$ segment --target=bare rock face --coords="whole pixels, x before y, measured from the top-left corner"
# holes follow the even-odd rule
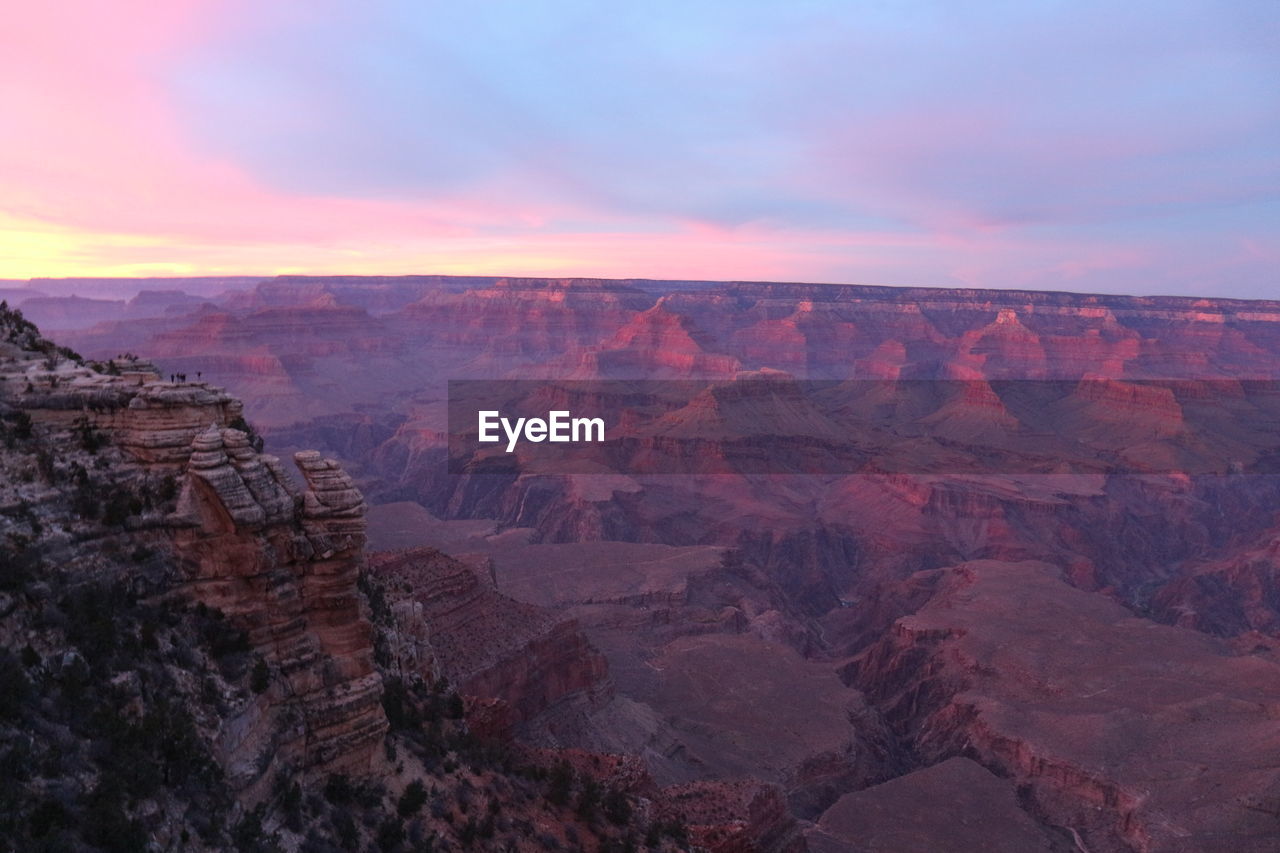
[[[1069,587],[1047,563],[984,561],[969,562],[944,571],[934,597],[915,614],[898,619],[891,630],[845,670],[927,762],[964,754],[1014,781],[1035,816],[1081,838],[1082,850],[1105,851],[1258,851],[1275,849],[1275,807],[1280,794],[1280,662],[1264,646],[1245,654],[1228,643],[1191,630],[1161,625],[1137,617],[1104,597]]]
[[[279,462],[273,457],[262,457],[251,448],[247,436],[238,430],[224,429],[212,425],[193,440],[187,470],[190,479],[200,481],[219,497],[222,507],[235,525],[249,529],[260,529],[264,526],[292,520],[295,512],[294,499],[286,481],[280,479]],[[187,489],[180,514],[189,515],[198,511],[192,503],[195,490]]]
[[[1280,578],[1275,570],[1280,564],[1280,522],[1261,533],[1253,543],[1233,553],[1195,565],[1156,594],[1152,603],[1153,610],[1163,621],[1223,636],[1237,636],[1256,631],[1271,637],[1280,636]]]
[[[131,361],[103,374],[68,362],[9,359],[5,387],[30,387],[14,399],[34,422],[63,431],[80,421],[122,452],[112,463],[172,476],[178,492],[175,512],[146,519],[147,527],[169,538],[183,572],[175,594],[223,612],[248,634],[252,654],[266,662],[266,688],[221,721],[213,745],[232,786],[252,797],[266,790],[280,768],[323,771],[366,767],[377,752],[388,725],[381,705],[382,683],[372,659],[372,632],[356,586],[365,542],[364,501],[340,466],[314,452],[298,453],[295,460],[306,486],[301,492],[292,484],[278,458],[256,451],[248,434],[229,425],[240,417],[241,404],[221,389],[201,383],[165,383],[145,366]]]
[[[197,599],[220,609],[249,630],[251,645],[266,659],[275,677],[263,700],[228,727],[235,733],[223,743],[225,761],[233,778],[256,782],[260,768],[281,761],[312,768],[357,768],[368,763],[388,726],[380,704],[382,681],[373,664],[371,626],[361,611],[356,585],[364,542],[363,501],[338,466],[314,453],[299,453],[296,460],[309,488],[295,495],[277,459],[255,453],[241,431],[211,427],[194,439],[178,516],[183,526],[174,533],[179,554],[193,565],[189,588]]]
[[[125,409],[110,415],[102,425],[111,429],[116,435],[116,442],[145,464],[179,465],[185,462],[191,450],[192,434],[205,428],[211,423],[226,427],[242,414],[242,404],[219,388],[200,384],[182,385],[154,382],[140,385]]]
[[[801,817],[815,817],[842,792],[881,781],[894,765],[892,739],[858,692],[843,685],[830,665],[806,660],[792,648],[749,633],[709,633],[675,638],[650,659],[619,668],[618,687],[632,698],[648,702],[671,727],[687,766],[683,780],[754,777],[781,786],[791,811]],[[672,778],[658,766],[654,777],[663,783]]]
[[[784,793],[778,786],[753,780],[738,780],[730,782],[702,781],[663,788],[656,809],[666,819],[676,818],[689,826],[691,842],[699,848],[715,853],[803,853],[807,848],[798,823],[788,810]]]
[[[469,565],[429,548],[373,555],[369,569],[388,587],[389,604],[396,619],[396,635],[401,638],[402,670],[417,666],[417,673],[429,678],[445,677],[460,693],[486,700],[499,700],[499,710],[488,709],[486,716],[490,728],[509,731],[540,717],[543,726],[566,706],[579,704],[593,710],[608,701],[613,692],[604,657],[589,644],[574,621],[539,606],[518,602],[498,593],[487,579]]]

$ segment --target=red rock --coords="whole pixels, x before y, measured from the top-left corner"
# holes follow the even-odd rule
[[[933,599],[915,614],[898,619],[891,633],[867,650],[847,671],[902,732],[909,732],[918,753],[932,760],[967,754],[1011,779],[1028,794],[1032,809],[1050,823],[1077,832],[1091,851],[1262,851],[1275,846],[1274,818],[1258,805],[1275,795],[1280,738],[1274,719],[1280,712],[1280,662],[1268,654],[1242,656],[1225,643],[1196,632],[1154,624],[1097,595],[1067,587],[1048,564],[979,561],[949,569]]]
[[[543,608],[518,602],[497,592],[468,565],[430,548],[374,555],[369,568],[387,586],[401,635],[422,630],[429,652],[416,656],[420,674],[431,679],[445,677],[461,694],[502,702],[506,715],[497,707],[490,707],[488,725],[493,731],[510,731],[560,706],[580,702],[591,708],[602,706],[610,698],[612,689],[605,660],[582,636],[575,622]]]

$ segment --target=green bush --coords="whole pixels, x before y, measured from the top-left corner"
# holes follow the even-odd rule
[[[579,794],[576,811],[578,816],[582,819],[588,821],[592,819],[600,802],[600,785],[593,779],[585,776]]]
[[[25,412],[18,409],[5,413],[3,420],[6,434],[18,440],[29,440],[33,434],[33,426],[31,417]]]
[[[146,848],[146,834],[139,822],[131,818],[126,811],[122,790],[103,780],[87,798],[82,834],[88,842],[110,853],[135,853]]]
[[[257,432],[253,425],[246,421],[242,415],[239,415],[228,424],[229,427],[243,432],[248,436],[251,447],[258,452],[262,452],[264,445],[264,440]]]
[[[399,819],[393,816],[387,816],[381,823],[378,829],[376,840],[379,849],[388,853],[395,850],[405,839],[405,832],[403,824]]]
[[[100,432],[87,416],[81,416],[73,422],[72,430],[79,440],[80,448],[94,455],[106,442],[105,436]]]

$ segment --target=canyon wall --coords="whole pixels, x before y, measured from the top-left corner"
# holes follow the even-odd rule
[[[898,619],[891,629],[843,669],[848,680],[860,686],[926,765],[963,755],[1012,782],[1043,821],[1079,837],[1090,851],[1262,851],[1274,846],[1277,830],[1271,808],[1280,789],[1280,740],[1275,722],[1280,712],[1280,658],[1263,646],[1247,651],[1200,633],[1141,620],[1108,600],[1069,587],[1054,566],[1032,562],[973,561],[943,570],[934,597],[914,614]]]
[[[482,571],[434,549],[421,549],[375,554],[370,561],[370,573],[383,585],[395,622],[395,636],[414,639],[395,649],[395,667],[433,681],[444,678],[462,694],[486,701],[485,720],[489,733],[510,737],[524,724],[538,718],[541,726],[555,728],[603,706],[613,697],[606,660],[585,639],[575,622],[551,610],[511,599],[498,593]],[[557,721],[558,714],[571,718]]]
[[[403,524],[395,547],[429,545],[453,525],[489,525],[458,538],[493,561],[493,573],[415,550],[377,559],[397,585],[398,660],[491,696],[495,730],[541,739],[554,727],[592,748],[606,725],[660,784],[700,785],[744,774],[777,788],[754,801],[762,815],[781,797],[790,817],[811,820],[810,845],[894,845],[894,824],[929,817],[912,810],[912,796],[964,786],[957,821],[978,814],[1032,849],[1110,851],[1266,850],[1277,836],[1273,689],[1279,604],[1274,581],[1280,478],[1262,471],[1274,455],[1274,412],[1245,415],[1228,393],[1207,407],[1199,391],[1280,380],[1280,302],[791,284],[451,278],[403,282],[313,278],[274,281],[204,312],[169,316],[142,331],[106,325],[76,333],[75,344],[103,356],[127,345],[235,386],[276,447],[317,447],[340,458],[378,514],[393,502],[413,506],[430,524]],[[446,472],[445,378],[713,379],[720,389],[662,422],[673,431],[708,422],[813,423],[813,411],[732,392],[736,381],[768,370],[814,380],[965,381],[968,391],[955,397],[850,395],[840,405],[850,412],[914,411],[937,433],[929,457],[982,463],[995,436],[1060,427],[1081,439],[1041,469],[819,471],[810,476],[694,472],[679,476],[512,472],[482,477]],[[157,465],[184,463],[196,434],[236,416],[232,412],[178,429],[179,442],[150,450]],[[1241,463],[1213,475],[1191,473],[1209,444]],[[1064,383],[1061,396],[1041,403],[1017,389],[1019,380]],[[709,466],[731,450],[709,441],[688,459]],[[1109,469],[1117,459],[1161,462],[1148,473]],[[935,814],[929,850],[953,839]],[[528,611],[501,596],[526,597],[551,611]]]
[[[66,360],[40,360],[9,355],[3,368],[7,400],[39,427],[60,432],[67,438],[120,449],[118,465],[136,466],[145,477],[143,489],[158,481],[174,496],[171,511],[156,511],[127,522],[167,541],[182,575],[168,594],[174,602],[193,601],[220,612],[247,633],[251,653],[265,662],[265,689],[235,706],[214,736],[215,750],[233,786],[260,793],[282,767],[318,772],[368,769],[388,725],[381,706],[382,678],[373,666],[370,624],[362,612],[356,582],[364,560],[365,528],[363,499],[340,466],[314,452],[295,454],[302,485],[295,485],[277,458],[257,451],[250,436],[238,428],[242,405],[219,388],[202,383],[166,383],[145,363],[123,361],[100,373]]]

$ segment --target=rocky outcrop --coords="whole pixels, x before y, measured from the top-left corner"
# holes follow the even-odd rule
[[[1280,662],[1264,648],[1243,655],[1230,645],[1199,633],[1144,621],[1103,597],[1071,588],[1046,563],[978,561],[948,569],[933,599],[915,614],[898,619],[891,631],[846,668],[846,678],[863,689],[926,763],[964,755],[1014,781],[1037,817],[1078,836],[1089,851],[1262,851],[1275,845],[1275,817],[1270,813],[1280,787],[1280,741],[1274,722],[1280,711]]]
[[[220,389],[201,383],[167,383],[139,363],[121,363],[102,373],[65,361],[55,365],[32,359],[11,366],[4,381],[8,389],[29,382],[32,390],[12,398],[42,428],[95,435],[123,453],[116,463],[170,477],[178,493],[174,512],[145,522],[170,545],[183,575],[168,596],[216,608],[247,632],[252,654],[265,662],[267,682],[253,700],[235,707],[214,737],[214,748],[232,786],[254,797],[270,784],[273,772],[285,767],[316,771],[367,768],[388,725],[381,706],[382,680],[372,661],[372,636],[357,587],[365,540],[364,501],[338,464],[310,451],[294,456],[305,487],[298,490],[277,458],[255,450],[249,435],[228,425],[240,417],[241,404]]]
[[[275,457],[260,456],[252,449],[247,435],[235,429],[220,429],[214,424],[193,439],[187,469],[189,477],[200,481],[215,494],[234,526],[257,530],[268,524],[277,524],[292,520],[295,510],[295,497]],[[195,489],[186,489],[177,514],[198,521],[199,507],[194,505]]]
[[[137,463],[176,470],[184,465],[190,455],[192,438],[212,424],[226,427],[242,416],[243,404],[220,388],[202,382],[180,383],[162,381],[150,363],[134,361],[111,362],[113,373],[100,373],[66,360],[52,365],[45,361],[27,360],[20,371],[6,374],[9,389],[27,386],[12,399],[15,405],[29,412],[32,417],[54,428],[68,428],[80,417],[90,417],[95,427],[106,433],[113,444],[127,450]]]
[[[539,718],[539,726],[555,725],[546,719],[575,705],[589,710],[601,707],[613,694],[604,657],[589,644],[574,621],[545,608],[516,601],[498,593],[486,573],[430,548],[373,555],[369,570],[387,587],[390,607],[396,618],[396,635],[403,638],[398,666],[431,679],[446,678],[462,694],[501,703],[486,710],[486,721],[491,731],[508,733]]]
[[[1280,565],[1280,523],[1263,531],[1255,541],[1224,555],[1191,566],[1158,591],[1152,598],[1151,607],[1154,614],[1163,621],[1223,636],[1246,636],[1252,632],[1261,632],[1271,637],[1280,636],[1280,579],[1276,570]]]
[[[227,725],[235,733],[225,744],[225,759],[231,775],[255,780],[263,766],[285,762],[311,768],[358,768],[368,764],[387,726],[381,706],[382,682],[372,663],[372,629],[363,614],[356,585],[364,542],[363,501],[347,476],[333,463],[312,452],[295,456],[307,488],[299,493],[291,487],[277,459],[254,452],[243,432],[211,427],[193,439],[187,479],[180,499],[174,538],[178,553],[191,567],[189,594],[225,613],[248,630],[252,646],[269,664],[274,678],[263,699]]]
[[[211,423],[226,427],[242,415],[242,404],[219,388],[201,384],[190,385],[154,382],[141,385],[129,401],[128,407],[101,420],[101,424],[115,433],[117,443],[143,463],[180,466],[186,461],[191,451],[192,433],[205,428]]]
[[[731,782],[696,782],[663,788],[655,810],[667,820],[674,819],[688,825],[691,843],[712,853],[804,853],[807,848],[798,823],[788,810],[783,792],[778,786],[750,780],[740,780]]]

